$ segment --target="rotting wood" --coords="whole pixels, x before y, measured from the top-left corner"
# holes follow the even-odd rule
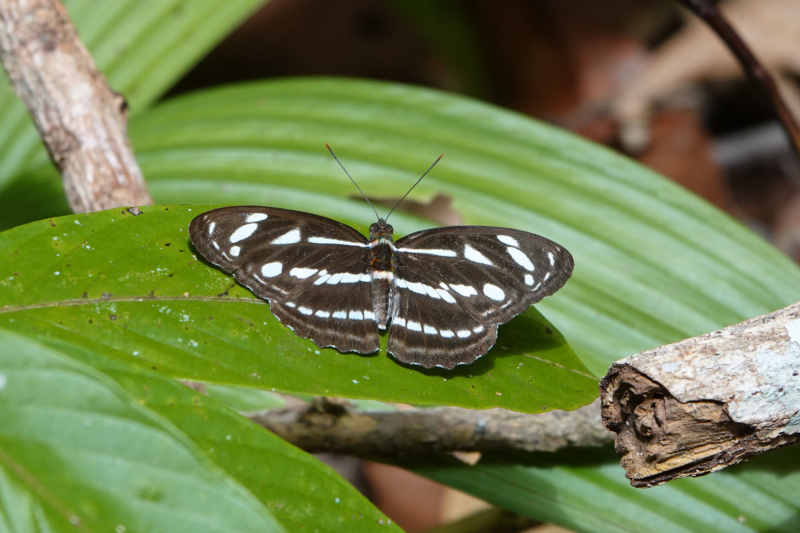
[[[110,88],[88,52],[81,42],[64,6],[56,0],[5,0],[0,2],[0,58],[15,90],[28,107],[52,160],[60,170],[68,199],[74,212],[88,212],[122,206],[146,205],[152,203],[127,135],[127,106],[124,98]]]
[[[601,382],[602,417],[607,428],[617,433],[616,450],[623,455],[621,462],[633,487],[649,487],[682,477],[704,475],[737,463],[751,457],[800,440],[800,303],[787,308],[705,335],[637,354],[616,363]]]

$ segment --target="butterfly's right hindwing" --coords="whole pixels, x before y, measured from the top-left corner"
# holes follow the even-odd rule
[[[370,296],[370,273],[368,240],[354,229],[331,219],[297,211],[253,206],[237,206],[217,209],[204,213],[193,220],[189,229],[191,240],[201,255],[227,272],[232,273],[238,282],[251,290],[256,295],[270,301],[271,311],[285,325],[301,336],[309,338],[321,347],[333,347],[344,352],[372,353],[379,348],[379,339]]]

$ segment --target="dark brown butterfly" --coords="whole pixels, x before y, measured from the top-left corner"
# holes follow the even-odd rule
[[[563,286],[572,273],[574,262],[569,251],[542,236],[518,230],[498,227],[460,226],[422,230],[393,242],[393,228],[382,218],[370,226],[369,239],[345,224],[313,214],[271,207],[237,206],[212,210],[195,218],[190,225],[190,237],[195,247],[208,260],[234,276],[238,282],[269,302],[272,312],[283,324],[322,347],[333,347],[342,352],[372,353],[379,349],[379,331],[389,327],[388,352],[404,363],[451,369],[456,365],[473,363],[496,343],[497,327]]]

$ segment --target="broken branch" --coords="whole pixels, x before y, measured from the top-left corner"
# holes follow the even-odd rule
[[[737,463],[751,457],[800,440],[800,303],[712,333],[640,353],[615,363],[601,382],[602,417],[607,428],[617,433],[616,450],[623,455],[621,462],[633,487],[649,487],[682,477],[704,475]]]

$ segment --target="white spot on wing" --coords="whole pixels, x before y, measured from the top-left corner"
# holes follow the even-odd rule
[[[525,277],[525,281],[526,285],[530,286],[533,285],[534,281],[534,277],[529,274],[526,274]]]
[[[249,223],[258,222],[262,221],[268,218],[269,217],[265,214],[261,213],[251,213],[253,214],[249,214],[246,218],[245,221]]]
[[[321,275],[316,281],[315,279],[314,285],[320,285],[324,283],[333,276],[326,274],[325,275]]]
[[[471,332],[468,330],[460,330],[457,332],[457,336],[460,338],[466,338],[470,336]]]
[[[292,302],[287,302],[285,305],[288,307],[292,308],[296,307],[296,304]]]
[[[358,274],[344,273],[341,279],[341,283],[353,283],[361,281],[361,274]]]
[[[492,262],[480,252],[471,246],[472,245],[467,244],[464,249],[464,254],[465,258],[471,261],[478,263],[485,264],[490,266],[494,266]]]
[[[231,235],[229,239],[231,243],[235,243],[243,240],[249,237],[254,233],[257,228],[257,224],[246,224],[241,226]]]
[[[294,244],[300,242],[301,238],[301,234],[299,229],[295,228],[275,239],[270,244],[277,245]]]
[[[299,312],[304,315],[309,315],[313,314],[313,310],[305,307],[300,306],[298,309]]]
[[[424,285],[425,293],[426,291],[427,295],[434,299],[439,299],[441,298],[437,291],[432,287],[428,285]]]
[[[421,323],[413,321],[408,321],[407,323],[407,327],[409,330],[416,331],[422,331]]]
[[[400,248],[396,251],[401,252],[432,255],[442,257],[456,257],[457,255],[455,251],[443,249],[424,249],[404,248]]]
[[[423,329],[424,333],[429,334],[437,334],[439,331],[435,328],[427,325],[423,325]]]
[[[453,304],[458,302],[452,297],[448,291],[440,289],[436,289],[436,291],[443,300],[447,302]]]
[[[468,297],[472,295],[477,295],[477,292],[475,288],[470,286],[464,285],[454,284],[450,284],[450,287],[456,292],[463,296]]]
[[[375,314],[371,311],[364,311],[364,319],[371,320],[375,321],[376,319]]]
[[[407,282],[407,286],[410,291],[420,294],[425,294],[426,292],[423,284],[419,282]]]
[[[375,279],[386,279],[390,281],[394,279],[394,273],[390,271],[383,271],[375,270],[372,274],[372,278]]]
[[[208,233],[209,235],[213,234],[216,224],[215,222],[210,222],[208,225]]]
[[[349,314],[349,318],[352,319],[359,320],[363,320],[364,318],[363,313],[360,311],[353,311],[351,310]]]
[[[346,311],[337,311],[332,314],[333,319],[334,318],[341,319],[345,319],[347,318],[347,314]]]
[[[230,249],[230,255],[233,257],[238,257],[240,252],[240,247],[238,246],[232,246]]]
[[[497,237],[499,241],[509,246],[513,246],[514,247],[519,248],[519,242],[514,238],[509,236],[503,235],[498,235]]]
[[[552,267],[555,263],[555,258],[553,253],[552,252],[548,252],[548,254],[547,254],[551,265]]]
[[[306,279],[314,274],[319,270],[315,269],[297,267],[290,270],[290,275],[291,275],[300,279]]]
[[[266,264],[261,267],[261,272],[264,277],[274,277],[278,275],[282,272],[282,263],[278,262],[272,262]]]
[[[328,311],[324,311],[321,310],[317,311],[316,310],[315,316],[317,316],[323,318],[327,318],[331,316],[329,312]]]
[[[341,240],[328,238],[324,237],[319,237],[313,236],[308,238],[308,242],[315,244],[326,244],[339,245],[361,247],[369,247],[369,244]]]
[[[515,262],[529,271],[534,271],[534,265],[527,256],[520,250],[516,248],[510,247],[506,247],[509,254]]]
[[[405,327],[406,323],[406,320],[403,318],[397,317],[392,320],[393,325],[397,325],[403,327]]]
[[[333,275],[327,280],[327,284],[329,284],[334,285],[339,283],[342,279],[344,275],[344,273],[338,273]]]
[[[472,330],[476,333],[480,333],[484,331],[484,327],[479,325]]]
[[[455,334],[453,331],[449,330],[441,330],[440,333],[442,337],[447,338],[451,338],[455,336]]]
[[[499,287],[492,284],[488,283],[483,286],[483,291],[485,295],[493,300],[497,301],[501,301],[505,298],[505,294],[503,290]]]

